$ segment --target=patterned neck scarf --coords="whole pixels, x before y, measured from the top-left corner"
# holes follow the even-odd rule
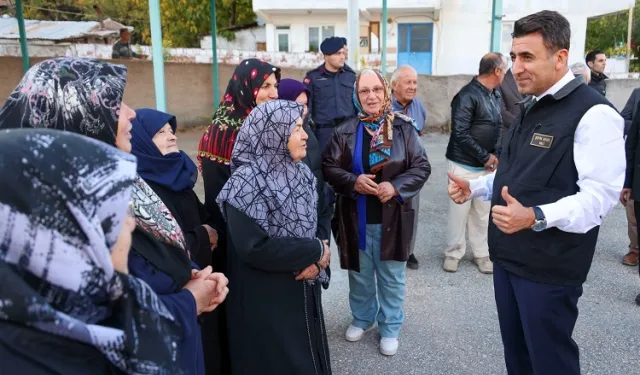
[[[42,61],[30,68],[14,91],[10,95],[0,112],[0,129],[25,127],[32,128],[46,128],[70,131],[103,141],[111,145],[115,145],[118,118],[126,81],[126,67],[105,62],[101,60],[65,57]]]
[[[381,170],[391,157],[391,149],[393,137],[393,120],[396,114],[391,111],[391,96],[389,86],[384,78],[376,71],[369,69],[365,69],[357,75],[354,86],[353,97],[353,101],[358,113],[358,117],[363,125],[374,133],[370,146],[369,163],[371,172],[376,173]],[[377,114],[371,115],[364,112],[363,107],[359,99],[358,93],[359,89],[359,81],[363,74],[370,74],[375,73],[384,88],[384,97],[381,109]]]
[[[276,80],[279,81],[281,72],[279,68],[259,59],[248,59],[241,62],[236,68],[232,77],[229,82],[222,102],[214,114],[212,122],[203,135],[199,143],[197,156],[199,161],[204,157],[222,164],[229,165],[237,133],[245,119],[256,105],[256,98],[261,87],[271,74],[275,74]]]
[[[100,350],[109,361],[128,374],[172,374],[181,372],[175,357],[180,330],[178,323],[150,287],[137,279],[114,270],[110,254],[123,226],[136,169],[135,158],[101,142],[67,132],[44,129],[19,129],[0,131],[0,170],[4,171],[0,184],[0,300],[0,319],[91,345]],[[108,319],[110,324],[101,323]]]
[[[297,120],[302,117],[303,106],[295,102],[283,100],[275,100],[258,105],[245,121],[240,131],[248,142],[247,148],[240,150],[236,147],[233,152],[234,158],[237,152],[245,154],[244,163],[236,169],[217,197],[217,202],[225,216],[224,203],[229,204],[253,219],[272,237],[284,237],[315,238],[317,230],[317,213],[318,197],[315,178],[311,170],[302,162],[294,162],[288,148],[288,141]]]
[[[134,184],[133,195],[134,209],[136,224],[141,228],[161,241],[187,251],[187,248],[183,233],[175,218],[168,208],[161,199],[145,181],[140,176],[136,176]]]

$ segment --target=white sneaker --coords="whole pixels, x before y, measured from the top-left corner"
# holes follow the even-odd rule
[[[392,356],[396,354],[399,344],[399,343],[397,338],[386,338],[382,337],[380,341],[380,351],[383,355]]]
[[[361,328],[356,327],[352,325],[349,326],[346,332],[345,337],[347,341],[354,342],[361,340],[365,333],[368,332],[374,328],[375,325],[365,330]]]

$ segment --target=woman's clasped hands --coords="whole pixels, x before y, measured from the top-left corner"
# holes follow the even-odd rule
[[[211,266],[209,266],[199,271],[195,269],[192,270],[192,279],[183,287],[193,294],[195,300],[198,315],[205,312],[210,312],[214,310],[224,301],[229,291],[228,286],[228,279],[221,273],[214,273]]]

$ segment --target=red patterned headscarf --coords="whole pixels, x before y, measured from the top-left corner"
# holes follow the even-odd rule
[[[261,86],[271,74],[275,74],[276,80],[280,81],[281,72],[279,68],[259,59],[245,59],[237,66],[232,77],[229,81],[223,100],[214,114],[212,122],[201,138],[198,148],[198,159],[207,158],[222,164],[229,165],[232,152],[237,132],[245,119],[256,105],[256,98]]]

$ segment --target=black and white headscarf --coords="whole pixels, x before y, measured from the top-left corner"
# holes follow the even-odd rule
[[[136,170],[135,158],[102,142],[67,132],[41,129],[16,129],[0,131],[0,265],[0,319],[29,326],[39,330],[95,346],[117,367],[129,374],[170,374],[181,373],[176,367],[176,345],[179,329],[177,322],[148,285],[135,278],[115,271],[110,258],[110,250],[115,243],[122,227],[131,197]]]
[[[234,162],[234,172],[216,199],[224,215],[224,202],[231,205],[253,219],[272,237],[315,238],[317,230],[317,215],[318,197],[315,178],[311,170],[303,162],[294,162],[288,148],[288,142],[297,121],[302,116],[303,106],[295,102],[284,100],[275,100],[258,105],[245,120],[237,135],[240,142],[236,142],[231,158]]]

